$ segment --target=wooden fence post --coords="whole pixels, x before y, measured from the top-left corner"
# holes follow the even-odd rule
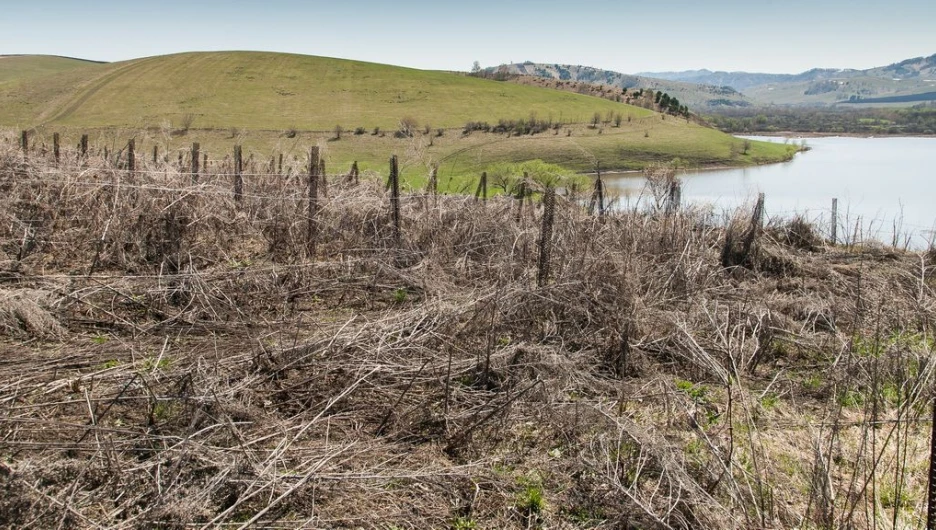
[[[544,287],[548,281],[550,270],[551,242],[552,238],[555,204],[555,188],[548,187],[543,198],[543,214],[542,223],[539,241],[539,254],[537,278],[537,287]]]
[[[398,159],[396,155],[393,155],[390,160],[390,175],[389,180],[391,195],[390,200],[393,225],[393,237],[395,245],[400,245],[400,219],[399,196],[399,178]]]
[[[200,146],[198,142],[192,143],[191,154],[191,178],[193,184],[197,184],[198,180],[199,170],[199,154]]]
[[[320,171],[319,166],[320,159],[318,146],[310,148],[309,161],[308,184],[308,213],[307,236],[307,253],[310,260],[315,260],[317,237],[317,203],[319,176]]]
[[[53,135],[53,157],[56,165],[58,165],[60,161],[60,135],[57,131]]]
[[[359,170],[358,165],[356,160],[352,164],[349,175],[349,179],[355,186],[359,184]]]
[[[589,204],[588,213],[589,215],[593,215],[597,206],[599,216],[604,215],[603,184],[600,171],[600,166],[596,163],[596,180],[592,196]]]
[[[435,196],[437,193],[438,184],[437,179],[437,167],[433,165],[430,170],[430,173],[428,181],[428,190],[431,195]]]
[[[838,202],[837,198],[832,198],[832,205],[831,218],[830,237],[831,243],[834,247],[837,243],[837,233],[838,217],[837,213],[838,207]]]
[[[27,130],[22,130],[21,135],[21,148],[24,154],[28,154],[29,146],[29,134]]]
[[[674,178],[674,180],[670,182],[666,204],[666,215],[671,216],[677,212],[680,206],[681,200],[681,185],[679,180]]]
[[[518,190],[518,195],[519,202],[516,215],[516,222],[520,223],[522,219],[522,215],[524,198],[526,194],[526,183],[528,175],[525,171],[524,173],[523,180],[520,184]]]
[[[242,165],[242,149],[240,145],[234,145],[234,200],[238,203],[242,202],[243,188]]]
[[[127,148],[128,152],[127,157],[127,168],[130,173],[133,173],[135,170],[135,139],[130,139]]]
[[[278,174],[282,175],[283,173],[283,155],[281,152],[278,157]]]
[[[475,194],[475,199],[481,198],[482,201],[486,201],[487,195],[487,173],[482,171],[481,177],[479,181],[478,187]]]
[[[79,150],[80,155],[81,159],[86,159],[88,152],[88,134],[83,134],[80,139]]]
[[[933,421],[931,427],[931,450],[928,480],[928,496],[927,509],[926,530],[936,530],[936,397],[934,395],[932,417]]]
[[[157,164],[158,160],[158,144],[153,146],[153,149],[152,162],[154,166]]]
[[[328,194],[327,175],[325,161],[322,157],[319,160],[319,171],[321,178],[322,195],[327,198]]]

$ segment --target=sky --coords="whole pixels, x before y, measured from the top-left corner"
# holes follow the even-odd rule
[[[523,61],[584,65],[627,73],[700,69],[781,73],[798,73],[814,67],[863,69],[936,53],[936,1],[932,0],[712,0],[631,1],[627,0],[474,0],[448,1],[306,0],[163,0],[151,1],[73,0],[5,1],[0,11],[0,54],[51,54],[105,61],[116,61],[188,51],[241,50],[274,51],[353,59],[425,69],[468,70],[476,60],[484,67]]]

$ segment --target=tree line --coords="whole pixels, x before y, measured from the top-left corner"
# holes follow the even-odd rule
[[[936,105],[930,104],[906,108],[829,109],[809,108],[742,108],[726,109],[704,116],[707,122],[722,131],[732,133],[786,132],[872,134],[876,135],[895,134],[915,134],[936,135]]]

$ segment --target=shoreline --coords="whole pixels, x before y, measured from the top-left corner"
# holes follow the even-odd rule
[[[807,132],[785,131],[773,131],[769,132],[753,132],[740,134],[736,133],[725,133],[741,137],[748,136],[775,137],[795,139],[806,138],[825,138],[838,137],[861,138],[936,138],[935,134],[890,134],[878,135],[866,133],[854,133],[840,132],[836,133],[828,132]]]

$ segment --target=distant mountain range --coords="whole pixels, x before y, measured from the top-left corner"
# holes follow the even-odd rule
[[[505,72],[514,75],[539,77],[564,81],[590,83],[625,89],[650,89],[663,92],[677,98],[691,109],[722,106],[750,106],[754,102],[736,90],[728,86],[720,86],[649,77],[641,75],[632,75],[584,66],[525,62],[502,66],[488,70]]]
[[[773,105],[810,106],[889,104],[911,104],[928,101],[936,101],[936,54],[926,57],[913,58],[889,65],[864,70],[817,68],[797,74],[779,74],[693,70],[677,72],[641,72],[633,75],[583,66],[536,63],[528,62],[501,66],[510,73],[556,79],[602,84],[623,88],[641,88],[665,91],[696,110],[750,106]]]

